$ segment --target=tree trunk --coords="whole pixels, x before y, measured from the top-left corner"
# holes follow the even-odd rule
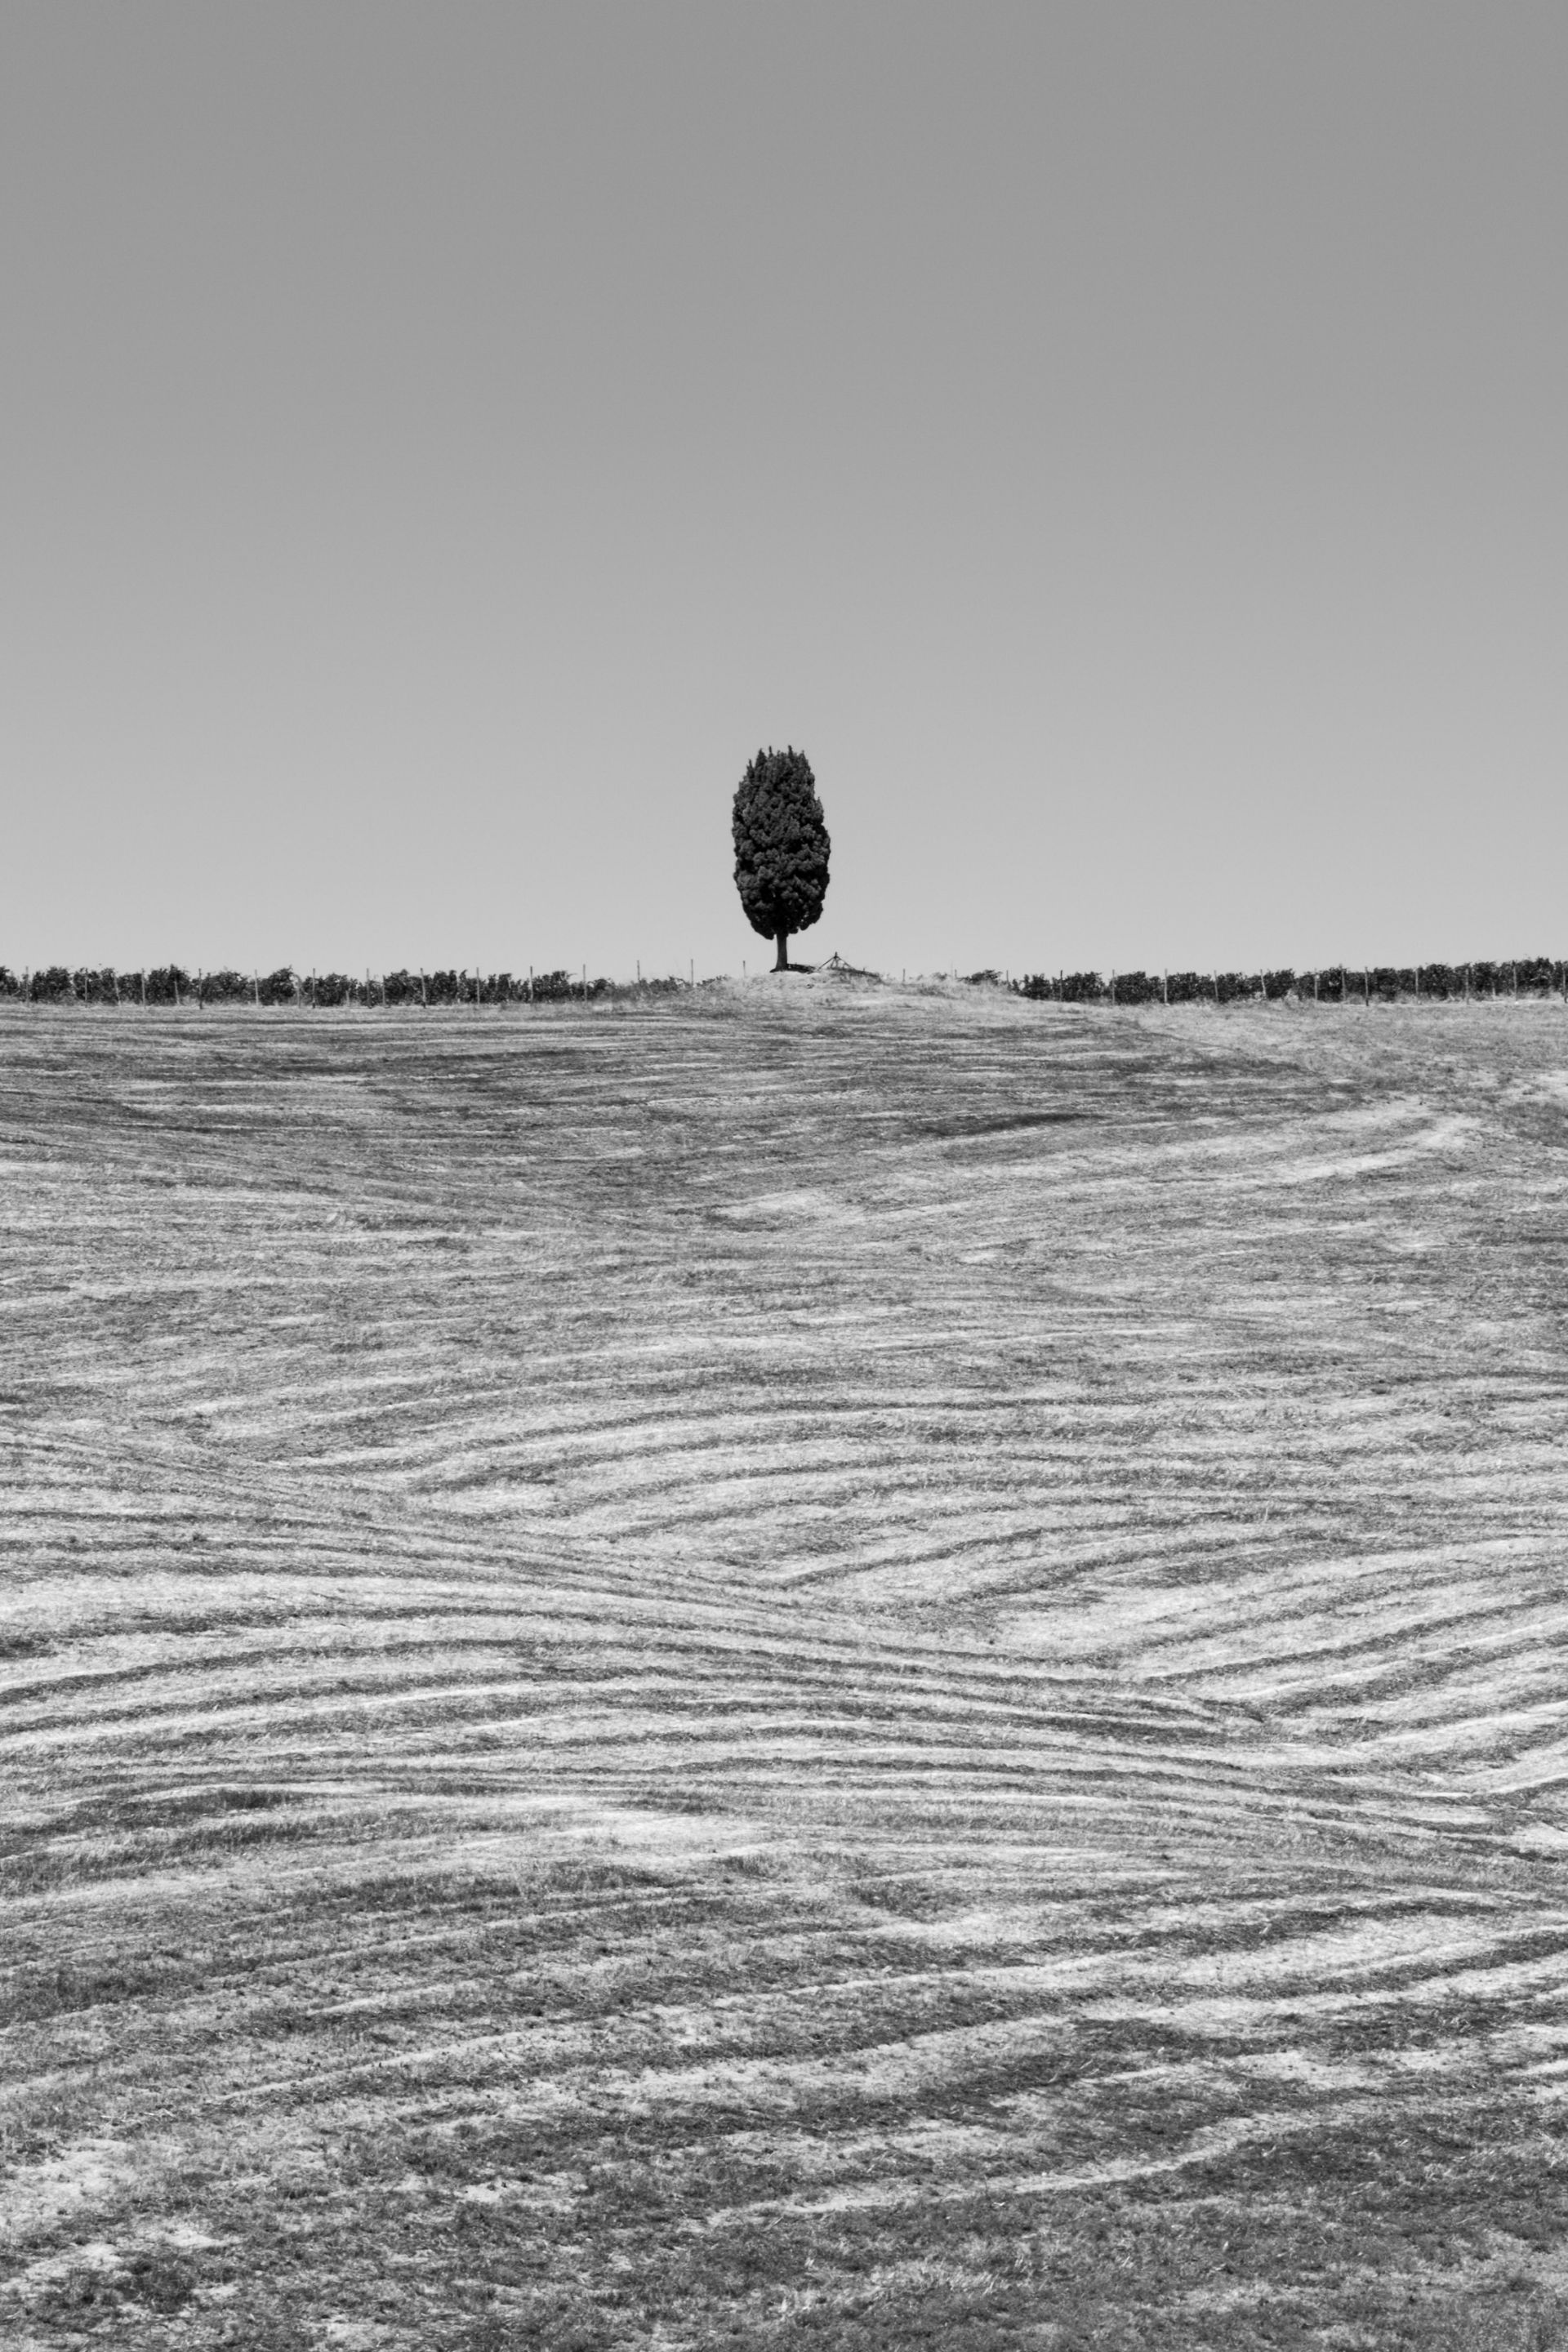
[[[788,967],[788,933],[782,930],[776,934],[776,957],[774,968],[775,971],[786,971]]]

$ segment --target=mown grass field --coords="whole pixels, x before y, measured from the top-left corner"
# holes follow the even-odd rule
[[[1568,2341],[1568,1011],[1552,1004],[1115,1012],[789,982],[646,1009],[414,1015],[12,1011],[0,1017],[0,2340],[35,2347],[1519,2347]]]

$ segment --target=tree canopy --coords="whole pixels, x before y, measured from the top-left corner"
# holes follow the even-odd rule
[[[750,762],[735,793],[732,825],[735,857],[734,877],[743,909],[753,929],[777,944],[776,970],[787,969],[789,936],[814,926],[821,913],[827,886],[830,843],[812,768],[804,751],[761,750]]]

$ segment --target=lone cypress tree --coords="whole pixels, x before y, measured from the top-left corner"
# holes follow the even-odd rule
[[[809,760],[792,747],[784,751],[760,751],[749,764],[735,794],[732,823],[736,883],[745,915],[755,931],[777,942],[775,971],[787,970],[789,936],[815,925],[820,915],[827,886],[830,843]]]

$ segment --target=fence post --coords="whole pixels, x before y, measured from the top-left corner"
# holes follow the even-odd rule
[[[529,971],[529,1001],[531,1006],[535,1001],[533,967],[530,966]]]
[[[253,987],[254,1002],[256,1009],[260,1009],[258,971],[253,971]]]

